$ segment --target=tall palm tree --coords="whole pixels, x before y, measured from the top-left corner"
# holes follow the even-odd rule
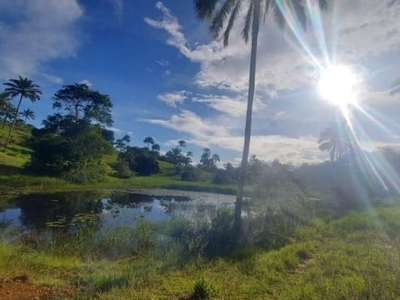
[[[147,143],[147,148],[150,149],[150,145],[153,145],[155,142],[153,137],[150,136],[146,137],[143,141],[146,145]]]
[[[14,118],[14,120],[10,129],[6,143],[4,147],[4,152],[6,152],[9,143],[11,138],[12,132],[15,126],[18,117],[19,111],[23,98],[27,98],[34,102],[40,100],[40,96],[42,93],[38,86],[31,80],[27,78],[22,78],[20,75],[18,79],[11,79],[3,85],[6,85],[5,92],[7,93],[13,98],[19,96],[19,100]]]
[[[20,113],[23,118],[24,116],[24,121],[25,125],[28,119],[34,120],[36,117],[34,111],[33,111],[30,109],[26,109]]]
[[[252,112],[255,89],[255,87],[257,47],[260,21],[262,16],[266,16],[270,11],[274,13],[275,19],[280,27],[284,27],[287,20],[284,15],[283,9],[289,9],[305,29],[306,21],[306,6],[303,0],[194,0],[195,10],[198,20],[211,20],[210,32],[214,37],[218,37],[221,31],[225,28],[223,35],[224,46],[228,46],[230,32],[245,3],[247,9],[244,26],[242,33],[243,40],[247,43],[251,33],[251,46],[248,96],[247,103],[246,120],[244,134],[244,142],[240,172],[235,209],[235,214],[234,229],[237,238],[241,229],[241,217],[243,198],[243,193],[246,177],[250,144],[252,117]],[[327,9],[328,4],[328,0],[317,0],[321,10]]]
[[[318,141],[320,151],[328,151],[330,156],[331,161],[338,160],[344,157],[352,151],[351,144],[344,129],[333,125],[329,125],[321,132],[320,137]]]

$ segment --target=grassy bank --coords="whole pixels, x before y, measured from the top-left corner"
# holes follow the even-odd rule
[[[0,194],[16,192],[20,193],[37,192],[48,192],[78,190],[117,189],[160,188],[174,189],[223,193],[228,194],[236,194],[236,188],[231,185],[218,185],[207,182],[187,182],[183,181],[177,176],[171,176],[172,165],[164,162],[160,162],[160,174],[154,176],[144,177],[135,176],[128,179],[120,179],[113,176],[114,172],[110,166],[117,160],[117,153],[107,156],[104,161],[108,167],[108,174],[103,182],[86,184],[73,184],[62,179],[28,174],[23,169],[24,165],[29,161],[31,150],[26,145],[26,141],[30,136],[28,129],[18,129],[13,132],[12,143],[6,153],[0,150]],[[9,127],[0,127],[0,145],[3,145],[7,136]]]
[[[90,244],[77,235],[75,242],[68,244],[49,243],[49,239],[26,238],[14,243],[0,242],[0,277],[4,279],[23,278],[40,291],[46,286],[51,299],[156,299],[398,299],[400,295],[400,232],[400,208],[380,208],[361,212],[353,212],[339,219],[328,222],[319,219],[307,227],[298,228],[290,243],[280,248],[270,251],[249,248],[224,258],[207,259],[198,257],[186,260],[178,255],[183,244],[176,243],[158,246],[151,251],[155,228],[149,222],[134,231],[121,230],[115,235],[105,236]],[[22,286],[27,283],[16,281]]]

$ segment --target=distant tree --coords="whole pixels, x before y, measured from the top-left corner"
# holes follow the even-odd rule
[[[159,153],[161,149],[160,145],[158,144],[153,144],[151,147],[151,151],[157,155],[159,155]]]
[[[9,96],[13,98],[19,96],[19,100],[16,111],[14,116],[14,120],[10,129],[6,143],[4,147],[4,152],[8,151],[7,150],[16,121],[17,121],[20,108],[23,98],[27,98],[33,102],[40,100],[40,96],[42,93],[38,86],[31,80],[27,78],[22,78],[20,75],[18,79],[11,79],[3,85],[6,85],[5,91]]]
[[[146,176],[159,173],[159,166],[158,162],[156,158],[147,148],[131,147],[128,146],[125,152],[120,152],[119,157],[122,160],[126,161],[128,164],[130,169],[135,172],[139,175]]]
[[[91,89],[87,84],[76,83],[71,85],[67,85],[55,93],[53,100],[53,108],[65,110],[72,118],[76,122],[81,119],[88,121],[95,121],[109,126],[113,123],[111,113],[112,103],[109,96],[102,94],[97,91]]]
[[[340,126],[330,125],[321,132],[318,142],[320,151],[325,151],[329,153],[331,161],[340,159],[344,157],[351,152],[351,146],[347,131],[344,126],[338,125]]]
[[[142,141],[146,144],[147,144],[147,148],[150,149],[150,145],[153,145],[155,142],[153,138],[154,137],[149,136],[147,137]]]
[[[112,124],[111,111],[112,103],[108,96],[99,93],[90,89],[86,85],[80,84],[66,85],[54,95],[53,108],[59,109],[64,108],[63,110],[49,116],[43,122],[43,128],[33,130],[31,146],[33,151],[28,168],[33,172],[46,175],[61,177],[73,182],[81,183],[99,181],[103,179],[107,173],[103,159],[104,155],[111,153],[114,136],[112,132],[104,126]]]
[[[204,148],[203,151],[203,153],[200,159],[200,162],[199,167],[204,170],[209,171],[214,171],[217,169],[216,164],[216,163],[220,161],[220,158],[218,154],[212,154],[210,149],[208,148]]]
[[[115,147],[121,152],[127,151],[126,150],[129,145],[130,141],[130,136],[128,135],[124,135],[121,139],[117,139],[115,145]]]
[[[6,124],[9,119],[11,119],[12,116],[15,115],[16,111],[16,109],[12,104],[12,103],[8,101],[4,101],[2,107],[1,114],[3,118],[3,126],[4,128]]]
[[[24,123],[26,124],[28,119],[34,120],[36,117],[34,111],[33,111],[29,109],[26,109],[20,113],[21,115],[24,119]]]
[[[167,152],[165,156],[166,160],[174,165],[174,169],[177,174],[181,173],[182,169],[182,167],[186,166],[190,164],[192,160],[191,159],[192,154],[190,151],[186,153],[183,152],[182,148],[186,147],[186,143],[183,139],[178,141],[178,146],[173,148]]]
[[[186,147],[186,141],[182,140],[180,140],[178,141],[179,147],[183,148]]]
[[[1,92],[0,95],[0,112],[4,112],[6,107],[6,106],[10,105],[10,99],[9,94],[5,92]]]

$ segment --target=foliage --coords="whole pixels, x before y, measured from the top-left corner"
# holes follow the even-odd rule
[[[125,151],[119,153],[119,159],[126,162],[131,170],[142,176],[147,176],[159,173],[160,170],[158,162],[154,153],[147,148],[131,147],[127,146]]]
[[[65,86],[54,94],[53,108],[66,110],[66,115],[71,116],[73,121],[77,122],[80,120],[89,121],[93,120],[109,126],[113,123],[111,113],[112,103],[109,96],[102,94],[97,91],[91,89],[88,85],[80,83],[77,83]]]
[[[119,178],[126,179],[131,177],[133,173],[132,172],[129,166],[128,162],[122,159],[118,159],[117,163],[115,163],[114,168],[116,171],[116,176]]]
[[[33,102],[40,100],[40,96],[42,93],[38,86],[31,80],[27,78],[22,78],[20,75],[18,79],[11,79],[7,82],[3,84],[6,85],[5,92],[12,98],[19,96],[19,101],[17,107],[15,111],[14,120],[10,128],[7,140],[4,147],[4,151],[5,153],[11,140],[11,136],[18,118],[20,108],[23,98],[27,98]],[[7,113],[6,116],[7,118]]]
[[[206,177],[203,171],[196,167],[191,165],[186,165],[188,166],[183,167],[181,175],[181,180],[186,181],[190,181],[194,182],[197,181],[202,181],[206,180]]]
[[[183,148],[186,147],[186,143],[183,139],[178,141],[178,146],[173,148],[166,153],[165,158],[166,161],[171,163],[174,165],[174,169],[176,174],[180,174],[182,171],[182,167],[189,165],[191,163],[191,159],[192,153],[187,151],[186,155],[183,151]]]
[[[200,168],[207,171],[214,171],[217,169],[216,164],[216,163],[220,161],[220,158],[218,154],[212,154],[210,149],[208,148],[204,148],[203,151],[203,153],[200,159],[200,164],[197,166]]]

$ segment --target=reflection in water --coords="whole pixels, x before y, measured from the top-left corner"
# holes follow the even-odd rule
[[[21,226],[25,229],[43,230],[51,228],[68,232],[74,231],[85,225],[97,230],[106,231],[125,226],[132,227],[141,219],[147,219],[155,222],[170,218],[185,218],[191,220],[209,220],[219,207],[232,207],[234,199],[230,196],[200,193],[193,193],[189,196],[154,195],[134,193],[113,193],[105,197],[94,192],[70,192],[41,195],[35,194],[20,196],[9,202],[9,207],[0,213],[0,230],[3,223],[5,225]]]

